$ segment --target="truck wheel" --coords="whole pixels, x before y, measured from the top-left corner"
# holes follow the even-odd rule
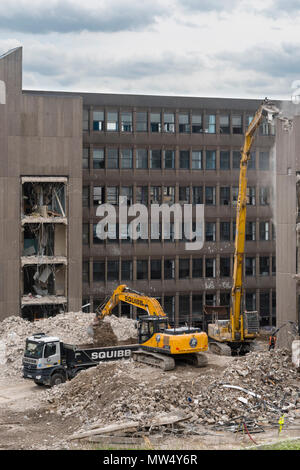
[[[58,385],[65,382],[66,380],[64,376],[62,374],[58,373],[54,373],[51,377],[50,382],[50,386]]]

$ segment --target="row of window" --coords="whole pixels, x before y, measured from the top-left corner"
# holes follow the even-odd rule
[[[200,325],[203,326],[203,305],[220,305],[229,307],[231,294],[228,289],[227,291],[203,291],[195,293],[171,295],[163,295],[156,297],[167,314],[170,321],[180,325],[187,321],[195,322],[200,321]],[[275,324],[276,306],[276,293],[273,288],[268,290],[260,290],[258,296],[256,291],[250,290],[246,290],[244,294],[244,303],[246,311],[258,311],[260,315],[260,325],[262,326]],[[98,307],[102,305],[105,299],[96,297],[83,299],[83,305],[87,304],[91,301],[93,305],[93,312]],[[132,318],[134,307],[123,303],[119,306],[121,314]]]
[[[232,277],[233,267],[233,256],[220,256],[218,259],[219,268],[217,273],[217,258],[213,257],[195,258],[163,259],[152,259],[136,260],[136,280],[163,280],[201,278]],[[93,261],[93,282],[118,281],[126,281],[134,279],[133,270],[133,260],[113,260],[109,259],[105,261]],[[244,267],[245,275],[253,277],[258,276],[268,276],[276,274],[276,263],[275,256],[246,256]],[[83,263],[83,282],[90,282],[89,276],[90,270],[88,260]]]
[[[175,113],[171,111],[167,112],[136,111],[135,113],[129,110],[120,111],[99,109],[92,112],[92,126],[90,126],[90,112],[86,107],[83,111],[83,130],[88,131],[92,127],[93,131],[120,132],[129,133],[133,132],[170,133],[183,133],[204,134],[202,133],[214,134],[218,132],[221,134],[243,134],[245,130],[253,119],[253,115],[247,115],[244,120],[243,113],[222,113],[219,115],[213,112],[209,112],[203,113],[202,111],[184,112]],[[275,135],[275,126],[270,124],[265,119],[260,128],[260,135]]]
[[[166,204],[171,205],[175,203],[184,204],[197,204],[216,205],[217,201],[217,186],[161,186],[98,186],[94,185],[91,189],[88,185],[83,187],[83,207],[90,207],[90,191],[92,191],[93,205],[97,206],[104,203],[115,205],[119,205],[119,197],[126,197],[128,205],[135,203],[142,204],[148,206],[151,204]],[[247,189],[247,205],[253,206],[257,205],[257,198],[259,206],[265,206],[270,205],[271,197],[271,188],[266,186],[255,187],[250,185]],[[239,186],[220,186],[218,194],[218,203],[221,205],[231,205],[236,206],[238,198]]]
[[[220,221],[219,223],[212,221],[206,221],[204,229],[204,241],[211,242],[222,241],[220,242],[230,241],[234,242],[236,230],[236,221]],[[275,225],[269,221],[261,221],[257,223],[256,221],[246,221],[245,241],[270,241],[276,239]],[[130,225],[117,223],[115,224],[108,224],[106,230],[108,234],[107,239],[107,243],[119,243],[119,241],[130,243],[134,242],[130,236]],[[163,232],[161,224],[152,224],[147,231],[152,242],[174,242],[178,237],[175,240],[175,228],[174,221],[170,223]],[[90,239],[90,223],[83,223],[83,245],[89,245]],[[101,244],[105,241],[98,237],[97,224],[93,224],[93,244]],[[185,235],[185,228],[182,223],[181,230],[181,241],[186,242],[190,240]],[[201,237],[200,229],[193,223],[192,228],[193,232],[197,233],[197,236]],[[148,242],[148,239],[143,239],[141,235],[137,241],[140,242]]]
[[[131,148],[94,148],[92,153],[88,147],[83,147],[83,169],[88,169],[92,166],[95,169],[178,169],[207,170],[214,170],[218,169],[222,170],[239,169],[241,156],[240,151],[221,150],[217,151],[216,149],[208,150],[197,149],[189,150],[190,149],[180,150],[177,159],[175,149],[154,149],[140,148],[135,150]],[[266,171],[270,169],[270,155],[268,151],[260,151],[258,154],[258,169]],[[256,169],[256,151],[252,151],[250,157],[248,164],[248,169]]]

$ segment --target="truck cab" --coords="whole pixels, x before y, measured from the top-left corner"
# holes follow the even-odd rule
[[[27,338],[23,359],[23,377],[26,378],[33,379],[36,384],[40,385],[40,384],[52,386],[64,382],[66,379],[66,373],[62,363],[61,351],[62,347],[61,343],[58,337],[48,336],[43,333],[39,333]]]

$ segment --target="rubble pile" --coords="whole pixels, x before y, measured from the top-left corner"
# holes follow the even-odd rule
[[[111,423],[121,423],[128,420],[137,421],[142,425],[152,419],[174,412],[188,416],[188,425],[193,426],[205,425],[228,426],[241,417],[244,421],[255,421],[262,424],[273,424],[284,413],[292,421],[300,407],[300,393],[297,371],[292,365],[290,356],[285,350],[267,352],[254,352],[242,358],[238,358],[217,376],[209,374],[209,371],[195,374],[192,379],[179,379],[175,371],[166,373],[159,372],[160,376],[153,379],[153,368],[128,361],[100,364],[96,367],[80,373],[75,379],[45,392],[45,400],[51,410],[64,417],[75,415],[81,419],[84,428],[100,422],[104,425]]]
[[[27,337],[39,332],[58,337],[65,343],[79,345],[93,345],[93,339],[88,332],[89,327],[94,319],[95,313],[69,312],[35,322],[30,322],[18,316],[10,316],[0,322],[0,378],[11,377],[22,377],[22,359],[24,351],[25,343]],[[105,319],[107,327],[102,334],[103,337],[109,329],[109,338],[113,337],[121,338],[125,340],[130,336],[134,328],[134,321],[126,318],[121,318],[119,322],[117,317],[112,316]],[[107,337],[104,338],[105,344],[109,346]]]
[[[114,333],[119,341],[124,341],[132,339],[137,337],[136,321],[125,317],[119,317],[112,315],[104,318],[103,322],[108,322],[111,326]]]

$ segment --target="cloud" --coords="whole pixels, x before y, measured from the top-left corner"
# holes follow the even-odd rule
[[[280,17],[285,16],[292,16],[300,12],[300,0],[288,0],[290,1],[282,0],[273,0],[272,2],[267,8],[260,10],[260,13],[266,16],[272,17],[274,19],[280,19]]]
[[[265,74],[274,79],[289,77],[298,77],[300,80],[300,44],[283,44],[280,46],[270,46],[257,45],[253,48],[237,53],[233,53],[229,51],[225,51],[216,55],[215,58],[220,61],[235,68],[242,70],[250,70],[259,74]]]
[[[183,8],[187,10],[203,12],[218,11],[226,11],[231,12],[233,8],[234,8],[239,4],[238,0],[185,0],[179,3]]]
[[[50,0],[46,1],[36,0],[29,2],[25,0],[2,0],[0,4],[0,29],[31,34],[66,33],[86,31],[96,32],[140,31],[156,23],[156,18],[166,13],[165,7],[160,5],[158,0],[146,1],[131,0],[129,1],[122,0],[103,0],[78,4],[77,0]]]

